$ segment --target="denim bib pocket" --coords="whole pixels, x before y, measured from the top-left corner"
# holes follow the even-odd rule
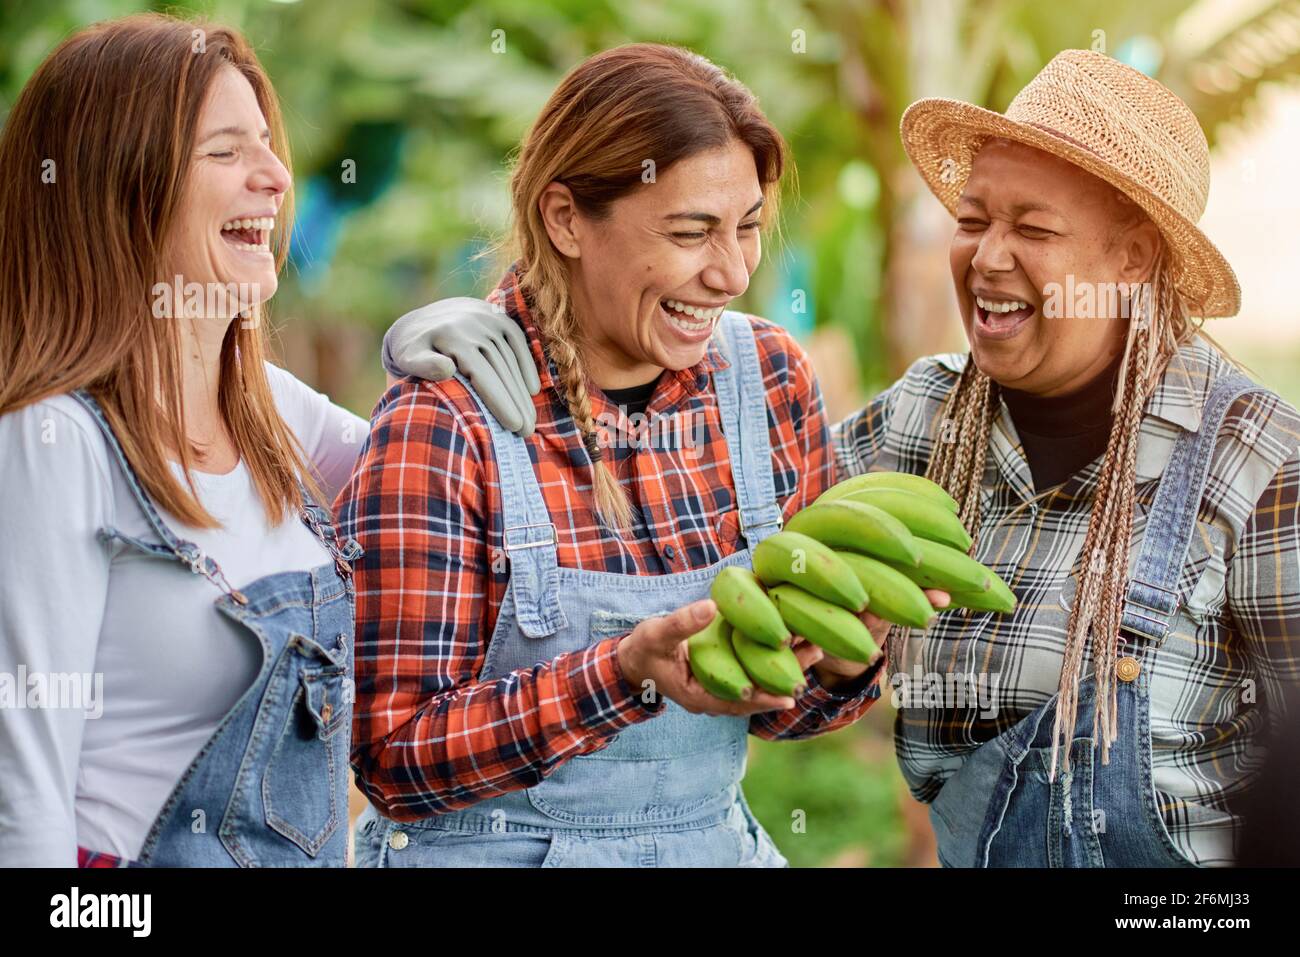
[[[339,736],[339,732],[350,725],[353,685],[344,665],[336,663],[337,657],[315,642],[296,634],[289,647],[311,662],[297,664],[298,685],[263,774],[261,786],[266,825],[314,857],[340,826],[341,817],[335,784],[346,771],[347,735]],[[328,782],[329,802],[320,802],[321,782]]]

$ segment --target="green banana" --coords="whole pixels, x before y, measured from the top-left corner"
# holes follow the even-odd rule
[[[1014,611],[1016,604],[1015,596],[1004,582],[997,576],[993,574],[991,587],[986,592],[950,592],[951,603],[950,608],[966,608],[974,610],[1007,613]]]
[[[843,480],[826,491],[818,500],[829,502],[868,488],[889,488],[907,490],[933,500],[953,513],[957,513],[959,509],[958,503],[945,489],[925,477],[908,473],[876,471],[866,473]]]
[[[870,596],[868,610],[887,621],[909,627],[926,628],[936,613],[925,593],[907,575],[884,563],[865,555],[846,551],[836,553],[855,573]]]
[[[734,653],[730,639],[731,627],[721,615],[715,615],[708,625],[687,639],[689,660],[692,672],[701,685],[711,694],[720,699],[731,701],[740,700],[746,690],[754,687]]]
[[[990,590],[994,576],[990,570],[965,554],[946,545],[924,539],[916,539],[922,558],[920,564],[914,568],[892,562],[896,568],[922,587],[939,589],[949,592],[981,592]]]
[[[870,662],[879,651],[870,632],[862,621],[850,612],[792,585],[773,587],[769,593],[791,630],[834,656],[864,663]]]
[[[868,597],[857,577],[827,546],[816,539],[795,531],[785,530],[765,538],[754,550],[753,565],[756,575],[764,584],[769,586],[785,582],[794,584],[826,600],[854,611],[860,611],[867,606]]]
[[[863,552],[887,561],[915,565],[919,563],[920,556],[914,536],[900,520],[877,507],[859,502],[837,500],[820,504],[814,503],[794,515],[785,525],[788,531],[801,532],[833,548]]]
[[[844,496],[836,501],[853,501],[875,506],[898,518],[914,535],[948,545],[965,553],[972,545],[972,538],[956,515],[944,506],[931,499],[903,489],[881,487],[861,489]]]
[[[743,631],[755,641],[772,648],[778,648],[789,641],[791,636],[779,613],[751,571],[735,566],[729,566],[719,573],[712,584],[710,593],[720,612],[735,629]]]
[[[744,669],[758,686],[774,694],[794,697],[808,683],[793,649],[787,645],[774,649],[756,641],[739,629],[733,629],[731,639],[734,652]]]

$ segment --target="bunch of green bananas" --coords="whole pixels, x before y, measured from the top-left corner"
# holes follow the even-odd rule
[[[891,472],[871,472],[839,482],[791,519],[785,528],[803,532],[837,549],[858,575],[870,598],[871,611],[887,621],[923,629],[935,613],[920,589],[931,588],[947,591],[952,601],[948,607],[1007,613],[1015,609],[1015,596],[996,574],[967,555],[973,540],[958,518],[958,504],[944,489],[922,476]]]
[[[794,695],[806,682],[790,644],[792,631],[835,656],[866,663],[879,651],[868,629],[856,614],[867,609],[886,621],[917,628],[927,628],[936,613],[922,589],[935,587],[951,594],[951,607],[1008,613],[1016,607],[1014,595],[995,573],[966,555],[972,539],[957,517],[958,505],[946,491],[921,476],[875,471],[840,482],[790,519],[784,530],[765,539],[753,551],[753,574],[735,566],[724,569],[714,581],[710,594],[721,613],[704,629],[687,640],[692,671],[708,692],[726,700],[737,700],[755,683],[774,694]]]

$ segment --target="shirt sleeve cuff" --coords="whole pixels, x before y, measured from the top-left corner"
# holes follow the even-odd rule
[[[604,640],[572,655],[564,673],[580,725],[588,732],[599,737],[609,736],[624,728],[658,714],[664,708],[664,697],[650,689],[634,689],[627,681],[620,666],[617,652],[621,637]]]
[[[833,689],[827,688],[818,679],[815,669],[810,669],[807,673],[808,682],[807,689],[801,697],[803,701],[820,707],[824,714],[830,716],[852,706],[880,696],[879,678],[885,673],[885,656],[883,655],[857,679]]]

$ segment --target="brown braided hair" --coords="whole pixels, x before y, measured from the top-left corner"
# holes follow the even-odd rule
[[[1081,552],[1077,591],[1068,621],[1054,731],[1052,774],[1054,780],[1060,744],[1066,743],[1064,768],[1069,771],[1069,742],[1073,739],[1077,710],[1077,695],[1087,644],[1091,640],[1097,694],[1093,733],[1101,730],[1103,764],[1108,762],[1109,748],[1116,735],[1116,687],[1112,678],[1128,575],[1113,573],[1116,568],[1127,569],[1134,508],[1137,446],[1145,406],[1173,354],[1200,331],[1200,321],[1189,318],[1189,307],[1176,288],[1177,269],[1163,242],[1152,267],[1148,290],[1134,297],[1113,409],[1114,418]],[[926,475],[957,499],[961,520],[975,538],[971,553],[977,548],[980,525],[980,496],[992,421],[1000,406],[997,385],[968,357],[962,373],[936,421],[937,433]],[[887,637],[890,661],[901,662],[908,631],[894,626]]]
[[[751,149],[764,196],[765,223],[776,223],[780,180],[788,158],[783,138],[760,110],[756,98],[746,87],[702,56],[668,44],[627,44],[592,56],[573,69],[552,94],[524,140],[510,180],[514,219],[508,253],[517,263],[520,288],[532,302],[544,347],[556,366],[559,390],[592,461],[596,513],[616,529],[631,525],[631,504],[603,455],[589,395],[581,323],[573,310],[567,261],[552,244],[539,210],[539,197],[553,181],[567,186],[582,214],[598,219],[608,215],[612,202],[644,184],[645,163],[651,160],[657,176],[688,156],[739,141]]]

